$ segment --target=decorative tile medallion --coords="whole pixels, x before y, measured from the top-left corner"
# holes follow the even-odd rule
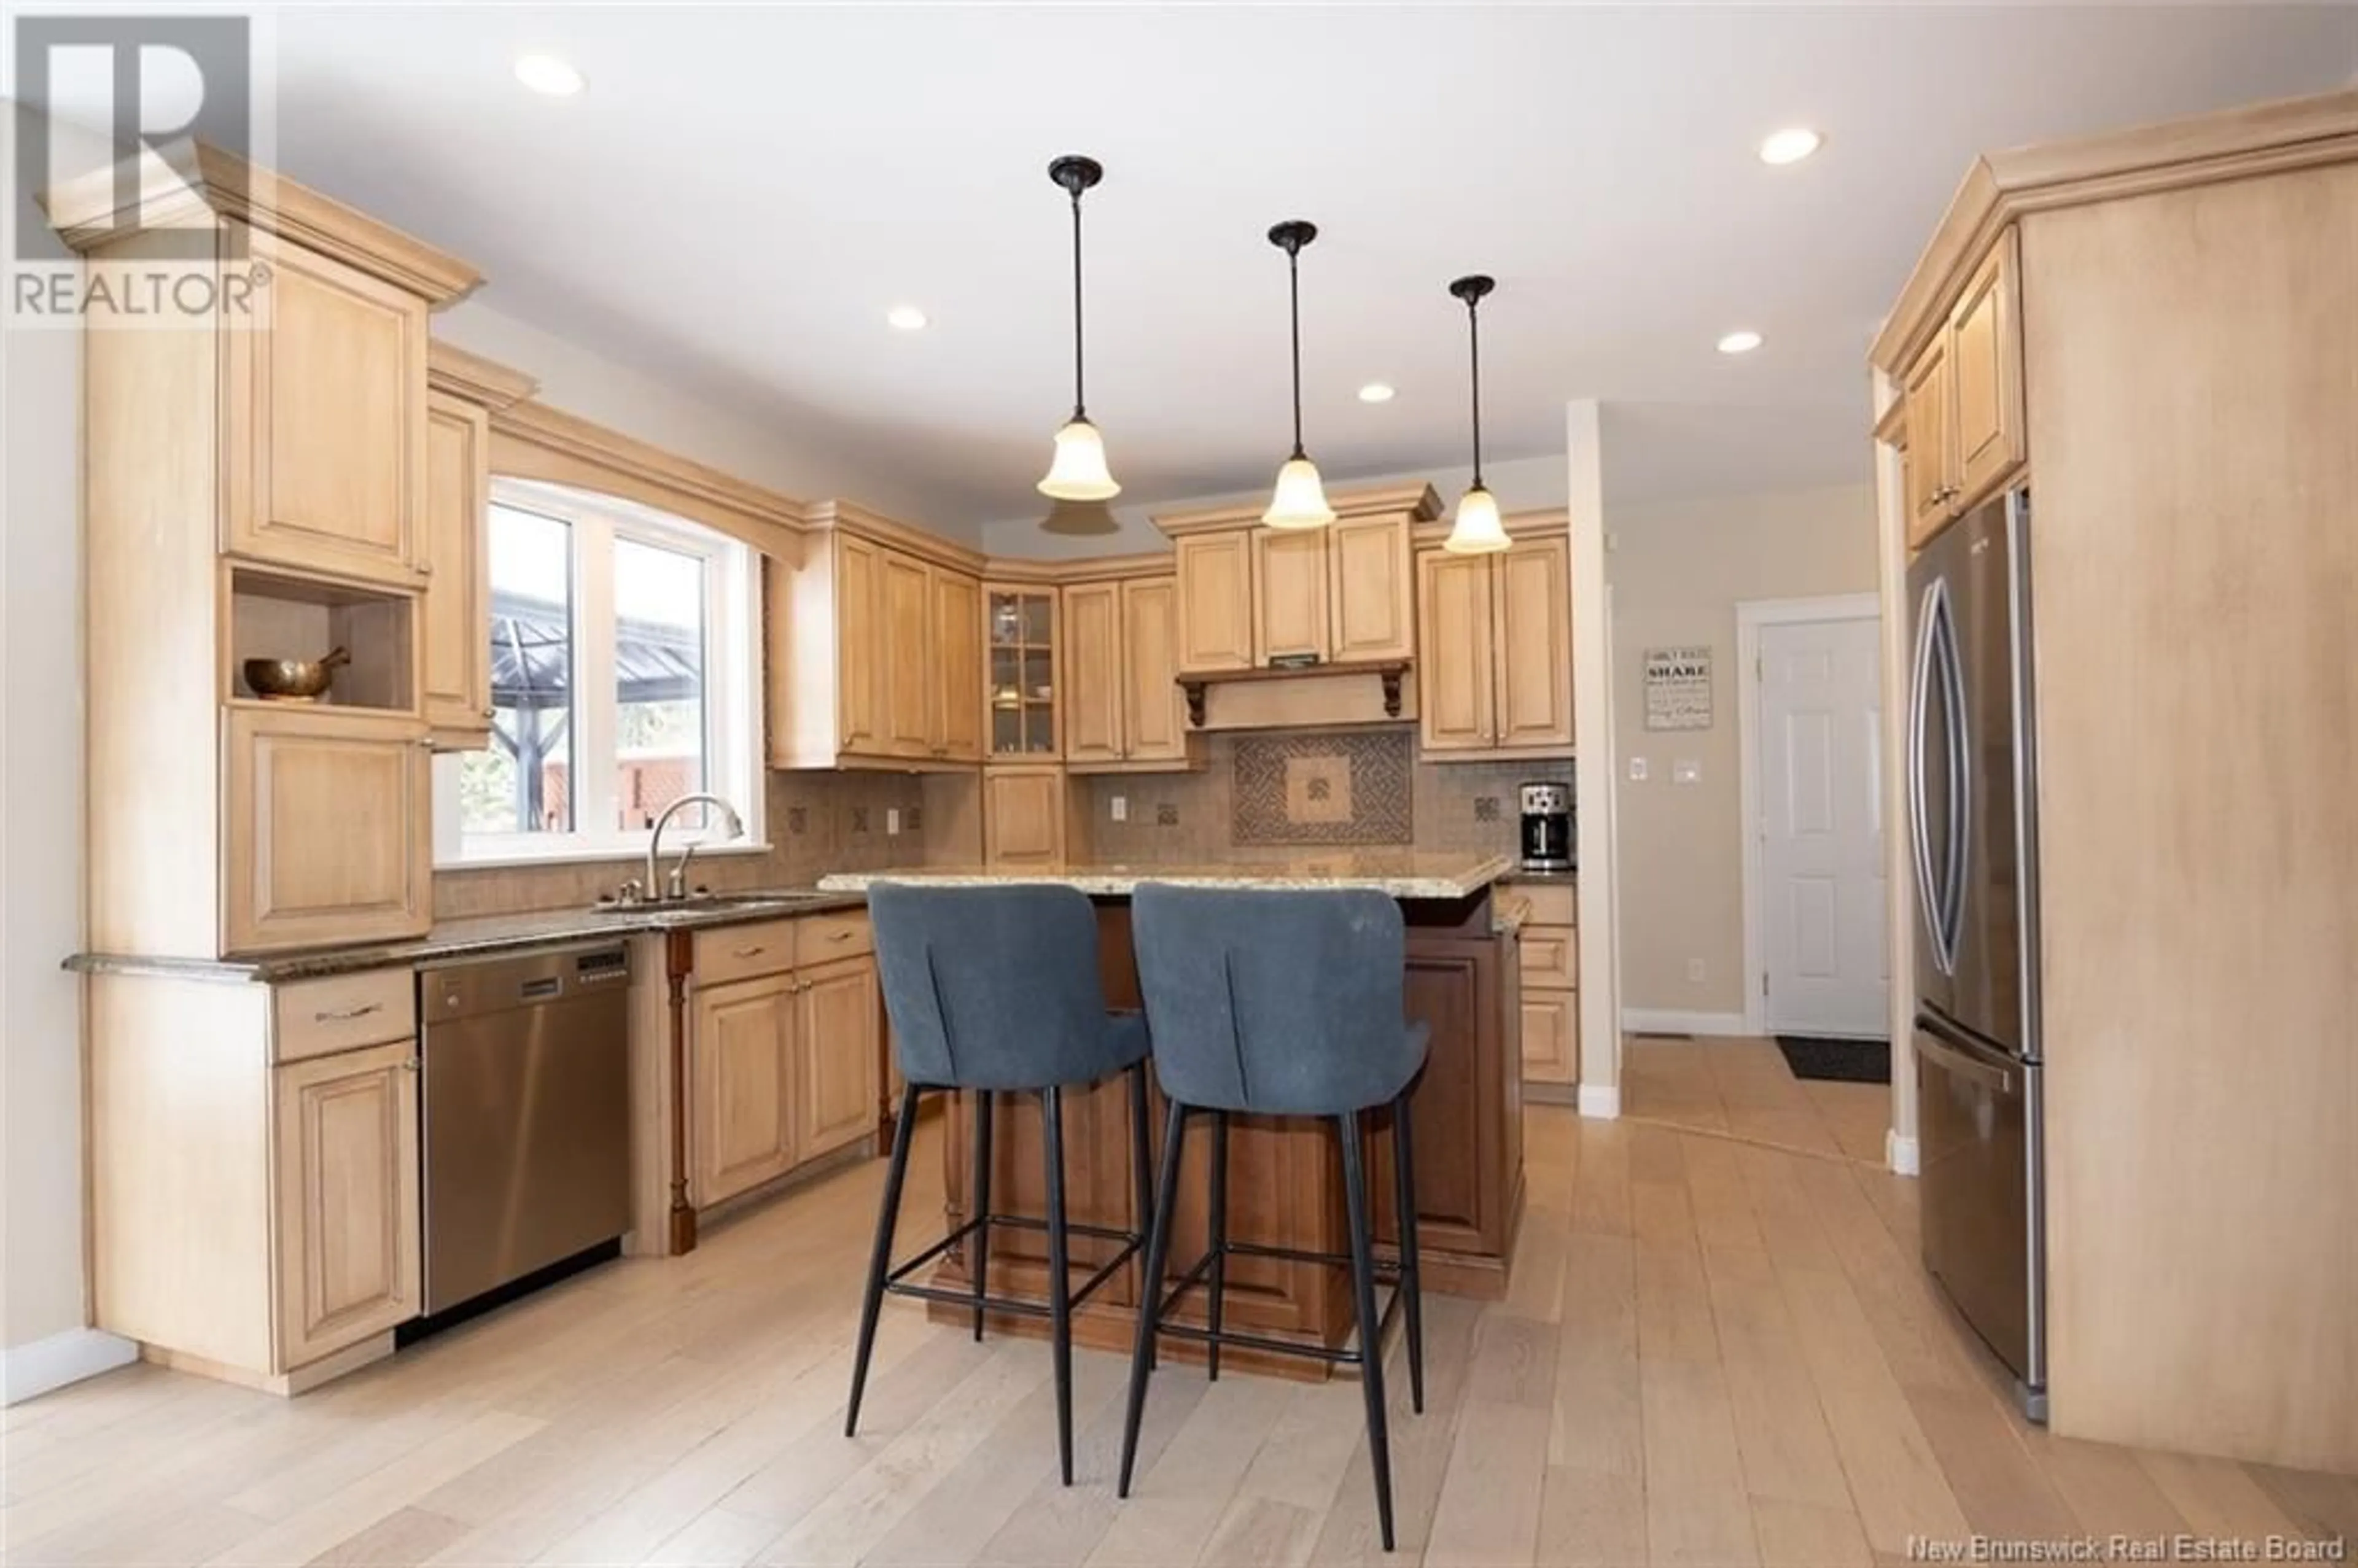
[[[1412,804],[1412,738],[1406,730],[1325,734],[1243,734],[1234,740],[1231,838],[1238,845],[1326,845],[1408,844],[1414,838]]]
[[[1158,804],[1156,810],[1156,822],[1158,827],[1177,827],[1181,821],[1177,804],[1166,802]]]

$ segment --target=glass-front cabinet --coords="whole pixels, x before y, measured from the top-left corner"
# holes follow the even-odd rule
[[[989,654],[986,695],[990,718],[989,760],[1054,759],[1062,756],[1061,692],[1058,665],[1058,601],[1055,588],[994,585],[989,589],[986,635]]]

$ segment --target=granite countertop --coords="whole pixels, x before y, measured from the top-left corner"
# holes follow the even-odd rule
[[[1540,871],[1513,866],[1498,880],[1505,884],[1577,885],[1578,871]]]
[[[1367,889],[1406,900],[1458,900],[1481,892],[1513,867],[1510,857],[1464,852],[1347,851],[1283,861],[1205,865],[1076,864],[1054,869],[994,870],[981,867],[907,868],[870,872],[834,873],[820,880],[820,889],[860,893],[877,881],[958,886],[1049,883],[1103,897],[1127,897],[1143,881],[1201,887],[1304,891]]]
[[[715,926],[857,908],[864,902],[859,894],[808,888],[726,894],[714,902],[606,911],[577,908],[454,920],[435,925],[424,937],[387,943],[297,950],[242,957],[201,958],[85,953],[65,960],[65,968],[92,973],[164,975],[238,981],[276,982],[473,957],[550,945],[676,929]]]

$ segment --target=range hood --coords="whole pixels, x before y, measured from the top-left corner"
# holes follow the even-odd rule
[[[1300,665],[1183,675],[1176,680],[1185,698],[1189,728],[1200,732],[1398,724],[1416,719],[1415,688],[1408,661],[1390,660]]]

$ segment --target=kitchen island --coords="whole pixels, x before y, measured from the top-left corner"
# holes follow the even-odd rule
[[[1417,1123],[1417,1220],[1425,1289],[1490,1299],[1505,1292],[1523,1197],[1518,982],[1513,922],[1493,905],[1492,886],[1511,864],[1505,857],[1401,852],[1334,855],[1260,865],[1182,866],[1073,865],[1052,871],[949,867],[827,877],[822,889],[860,892],[876,881],[955,886],[1054,883],[1088,893],[1098,911],[1098,967],[1109,1005],[1121,1010],[1141,1005],[1130,936],[1130,895],[1141,881],[1263,889],[1370,889],[1399,900],[1406,923],[1405,1010],[1432,1027],[1429,1059],[1410,1102]],[[1325,1123],[1234,1116],[1231,1119],[1228,1182],[1231,1240],[1338,1254],[1347,1249],[1338,1135]],[[1353,1316],[1346,1270],[1323,1264],[1232,1256],[1228,1266],[1227,1322],[1255,1333],[1335,1346],[1350,1337]],[[1136,1207],[1128,1094],[1120,1077],[1065,1096],[1067,1203],[1073,1223],[1142,1229]],[[1046,1208],[1039,1101],[1010,1095],[999,1102],[992,1138],[994,1212],[1040,1216]],[[1183,1275],[1205,1249],[1210,1138],[1192,1129],[1183,1172],[1168,1273]],[[1016,1296],[1045,1297],[1045,1237],[995,1227],[990,1250],[990,1289]],[[1076,1342],[1126,1351],[1139,1291],[1135,1265],[1103,1287],[1074,1317]],[[947,1225],[964,1222],[973,1111],[962,1097],[946,1117],[944,1180]],[[1391,1192],[1391,1125],[1388,1110],[1365,1119],[1371,1192]],[[1293,1377],[1325,1377],[1326,1363],[1230,1350],[1223,1359]],[[1076,1235],[1070,1248],[1077,1280],[1110,1256],[1112,1245]],[[1390,1256],[1399,1236],[1391,1204],[1376,1202],[1379,1252]],[[905,1215],[903,1256],[938,1234],[925,1215]],[[956,1249],[940,1265],[936,1283],[964,1285],[967,1260]],[[1043,1333],[1041,1320],[1009,1316],[1002,1327]],[[1200,1291],[1176,1315],[1200,1323]],[[1164,1352],[1185,1360],[1201,1347],[1174,1343]],[[1149,1119],[1162,1126],[1159,1095]]]

